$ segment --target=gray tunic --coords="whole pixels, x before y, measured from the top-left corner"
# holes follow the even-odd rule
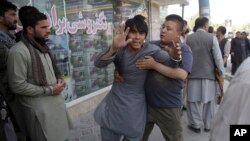
[[[123,77],[125,81],[121,83],[122,82],[114,82],[110,92],[109,93],[97,108],[94,115],[96,120],[101,126],[109,129],[113,131],[118,134],[131,137],[137,137],[143,135],[146,118],[146,104],[144,92],[144,82],[148,71],[136,68],[135,63],[138,59],[142,59],[146,55],[152,55],[158,62],[162,62],[169,61],[169,57],[166,51],[164,51],[158,47],[149,43],[145,43],[139,52],[135,53],[129,52],[127,47],[119,50],[116,55],[106,60],[100,60],[101,54],[95,61],[95,65],[98,67],[103,67],[109,64],[114,61],[116,67]]]

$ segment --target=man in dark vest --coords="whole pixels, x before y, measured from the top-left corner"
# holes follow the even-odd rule
[[[225,38],[226,28],[224,26],[220,26],[217,28],[216,35],[217,39],[218,39],[221,52],[223,58],[224,66],[225,67],[227,67],[227,60],[230,53],[231,45],[229,40]]]
[[[194,33],[190,35],[186,38],[186,42],[190,47],[192,51],[193,55],[193,64],[191,72],[188,77],[187,84],[187,113],[189,126],[188,126],[190,130],[200,134],[201,128],[204,124],[204,132],[210,132],[210,124],[215,113],[215,105],[216,87],[216,83],[214,71],[216,67],[222,77],[224,74],[224,70],[222,57],[220,51],[218,42],[215,36],[207,32],[208,30],[208,26],[209,20],[205,17],[198,17],[195,21]]]

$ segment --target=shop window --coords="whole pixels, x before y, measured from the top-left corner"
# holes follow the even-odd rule
[[[107,49],[112,42],[113,28],[122,24],[129,18],[137,14],[142,14],[147,17],[147,11],[144,0],[138,0],[137,2],[132,0],[121,1],[117,0],[116,1],[112,0],[9,0],[16,4],[19,8],[25,5],[32,5],[36,7],[47,15],[51,26],[51,34],[47,43],[56,61],[58,67],[63,74],[67,85],[62,94],[65,98],[65,101],[68,102],[112,84],[113,80],[113,74],[114,66],[110,65],[103,69],[94,67],[94,59],[97,54]]]

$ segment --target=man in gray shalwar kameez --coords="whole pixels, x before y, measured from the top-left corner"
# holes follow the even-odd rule
[[[15,97],[13,102],[14,106],[13,106],[18,113],[14,113],[21,128],[32,141],[64,141],[68,139],[69,133],[69,127],[64,98],[60,94],[64,87],[65,83],[60,74],[45,42],[50,32],[49,25],[45,14],[38,12],[22,15],[26,17],[20,17],[24,30],[22,38],[21,36],[21,41],[11,48],[7,62],[8,78],[11,91],[14,93]],[[21,7],[19,12],[23,12]]]
[[[192,51],[193,55],[193,64],[191,73],[188,77],[187,86],[187,112],[189,125],[189,129],[195,132],[199,133],[203,124],[204,124],[204,129],[206,132],[210,131],[210,123],[214,115],[215,110],[216,88],[215,74],[214,72],[216,67],[223,76],[224,72],[223,62],[218,42],[214,35],[207,32],[209,20],[205,17],[201,17],[196,19],[194,28],[195,32],[187,37],[186,42],[190,47]],[[201,108],[202,108],[202,112],[200,112]],[[203,103],[203,109],[202,107]]]

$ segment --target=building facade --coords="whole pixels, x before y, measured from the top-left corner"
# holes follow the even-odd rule
[[[111,85],[113,81],[113,72],[114,66],[111,65],[103,69],[95,68],[93,62],[96,54],[108,48],[112,41],[113,31],[115,27],[123,24],[129,18],[133,17],[134,15],[141,14],[147,17],[150,29],[148,39],[159,39],[160,19],[160,8],[165,5],[172,4],[181,3],[181,0],[105,0],[9,0],[16,4],[19,8],[25,5],[31,5],[36,7],[47,15],[50,24],[51,32],[49,39],[48,44],[56,60],[58,66],[63,74],[67,85],[63,93],[66,103]],[[22,29],[21,24],[19,24],[18,30]]]

